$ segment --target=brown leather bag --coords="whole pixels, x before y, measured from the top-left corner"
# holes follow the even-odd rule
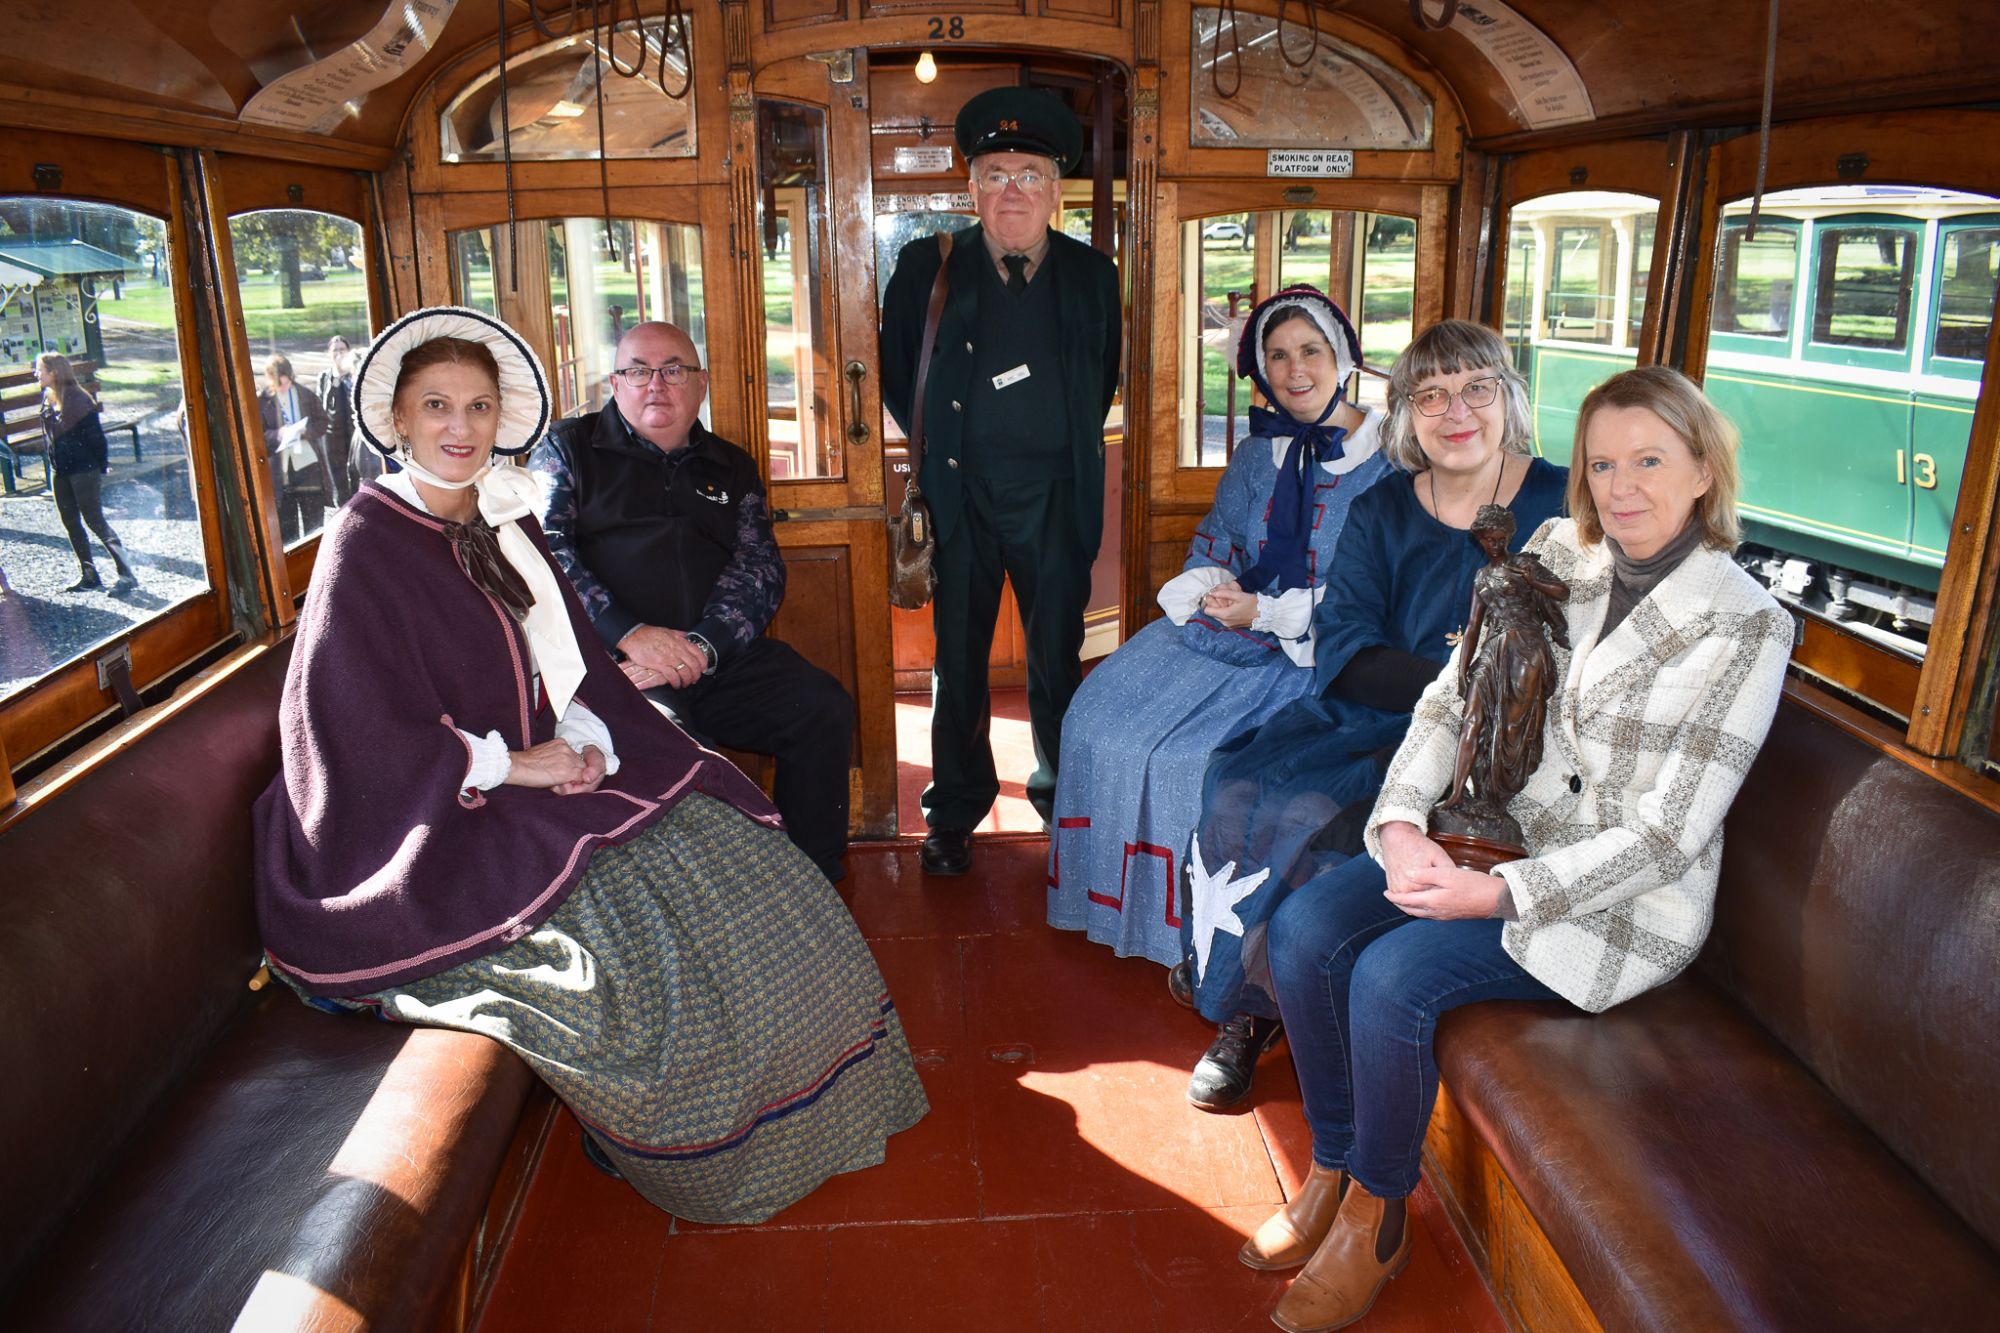
[[[952,234],[939,233],[940,265],[931,290],[913,390],[908,448],[910,469],[899,512],[889,520],[890,569],[889,600],[895,608],[913,610],[926,606],[934,595],[936,581],[933,565],[936,543],[930,512],[919,485],[925,449],[924,407],[931,356],[948,291],[947,266],[952,246]]]

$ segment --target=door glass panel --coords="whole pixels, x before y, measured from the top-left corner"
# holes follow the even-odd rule
[[[1281,28],[1276,17],[1197,5],[1192,26],[1190,143],[1197,147],[1279,147],[1413,150],[1431,146],[1431,101],[1410,79],[1367,51],[1321,33],[1315,43],[1311,30],[1297,21]]]
[[[838,478],[844,474],[844,457],[833,421],[835,395],[842,389],[834,366],[832,300],[833,286],[825,269],[832,250],[825,200],[825,153],[824,112],[814,107],[766,100],[758,108],[759,155],[758,244],[762,284],[771,475],[772,480]]]
[[[560,415],[600,410],[608,398],[605,376],[612,367],[617,340],[635,324],[651,321],[671,322],[687,333],[707,365],[700,226],[639,219],[612,219],[609,231],[601,217],[517,221],[511,250],[505,224],[449,233],[455,289],[462,303],[504,319],[535,346],[549,369]]]
[[[119,207],[37,196],[0,199],[0,699],[29,686],[49,671],[209,590],[202,515],[195,503],[171,276],[179,260],[168,252],[163,220]],[[65,396],[73,419],[59,420],[53,445],[42,408],[59,404]],[[48,353],[54,404],[34,373],[37,355]],[[97,407],[61,393],[64,366]],[[83,558],[87,558],[100,586],[82,587]],[[135,577],[119,580],[119,556]]]
[[[1510,215],[1504,331],[1519,370],[1529,382],[1537,452],[1566,464],[1571,451],[1577,408],[1588,391],[1607,376],[1636,363],[1636,341],[1643,319],[1658,201],[1643,195],[1593,191],[1546,196],[1516,204]]]
[[[1974,233],[1995,211],[1994,199],[1890,185],[1797,190],[1766,196],[1764,208],[1781,210],[1787,221],[1743,242],[1747,200],[1726,205],[1716,279],[1716,326],[1705,369],[1706,391],[1742,431],[1742,508],[1748,541],[1741,555],[1780,597],[1833,618],[1904,656],[1921,657],[1934,613],[1985,352],[1981,320],[1990,319],[1992,278],[1953,236]],[[1925,325],[1977,330],[1952,372],[1914,373],[1909,334],[1927,301],[1935,306]],[[1783,341],[1730,337],[1724,332],[1776,333],[1800,282],[1807,296],[1797,317],[1813,335],[1796,353]]]
[[[1993,225],[1982,223],[1945,228],[1932,339],[1933,359],[1964,363],[1981,363],[1987,348],[1996,305],[1996,281],[2000,279],[2000,219]],[[1961,365],[1949,369],[1963,373]]]
[[[1876,226],[1823,226],[1817,229],[1817,280],[1814,306],[1813,341],[1821,343],[1894,350],[1906,350],[1918,235],[1914,229]]]
[[[1714,332],[1786,340],[1792,331],[1800,233],[1798,223],[1782,218],[1762,218],[1753,237],[1743,218],[1725,219],[1718,263],[1711,326]]]
[[[331,368],[330,344],[336,337],[357,348],[370,336],[361,226],[345,217],[305,210],[270,210],[235,215],[229,225],[248,345],[258,380],[264,453],[278,503],[281,535],[288,548],[320,532],[328,512],[352,492],[356,469],[351,416],[335,420],[321,402],[322,374]]]
[[[599,46],[591,26],[510,57],[508,62],[509,150],[514,160],[598,158],[599,154],[599,93],[602,88],[602,130],[606,157],[614,159],[694,157],[695,100],[687,95],[690,73],[691,23],[646,19],[642,35],[630,20],[618,24],[611,39]],[[503,157],[499,76],[496,66],[453,98],[440,117],[440,147],[444,162],[499,161]]]
[[[1384,404],[1387,372],[1412,337],[1416,235],[1415,220],[1395,215],[1320,209],[1264,211],[1210,216],[1185,222],[1182,231],[1181,467],[1223,467],[1244,432],[1254,391],[1250,382],[1235,375],[1235,357],[1242,324],[1260,298],[1282,287],[1306,282],[1326,292],[1349,313],[1361,339],[1364,364],[1383,375],[1363,373],[1350,391],[1361,405]]]

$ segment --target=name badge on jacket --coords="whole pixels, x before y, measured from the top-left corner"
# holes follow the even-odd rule
[[[1025,363],[991,378],[995,389],[1000,390],[1029,377],[1031,372]]]

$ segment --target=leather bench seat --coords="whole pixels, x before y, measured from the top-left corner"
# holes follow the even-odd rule
[[[0,1327],[41,1330],[426,1329],[456,1326],[468,1315],[483,1265],[502,1236],[519,1164],[539,1147],[549,1100],[522,1062],[489,1039],[313,1011],[279,984],[248,990],[260,956],[251,891],[251,804],[278,769],[277,710],[290,644],[246,655],[129,737],[73,784],[50,791],[0,832],[0,1013],[0,1068],[8,1071],[0,1121]]]
[[[521,1062],[489,1039],[316,1012],[274,987],[151,1117],[17,1291],[6,1320],[19,1329],[132,1329],[431,1328],[450,1306],[466,1254],[535,1079]]]
[[[1729,817],[1714,928],[1695,967],[1668,985],[1595,1017],[1558,1003],[1470,1005],[1441,1019],[1434,1049],[1457,1116],[1484,1144],[1599,1324],[1615,1329],[1986,1330],[2000,1320],[2000,1011],[2000,813],[1873,740],[1866,722],[1806,688],[1794,685]]]
[[[1800,1064],[1713,988],[1699,981],[1680,980],[1599,1016],[1551,1004],[1499,1003],[1469,1007],[1442,1024],[1436,1046],[1442,1078],[1509,1177],[1603,1326],[1616,1329],[1942,1330],[1987,1327],[2000,1311],[2000,1268],[1992,1251]]]

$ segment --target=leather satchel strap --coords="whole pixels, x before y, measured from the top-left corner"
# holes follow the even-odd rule
[[[948,298],[948,263],[953,245],[953,235],[947,231],[937,235],[940,265],[931,289],[913,391],[912,417],[908,443],[911,469],[905,493],[920,493],[917,482],[921,472],[925,453],[924,417],[928,375],[942,313]]]

